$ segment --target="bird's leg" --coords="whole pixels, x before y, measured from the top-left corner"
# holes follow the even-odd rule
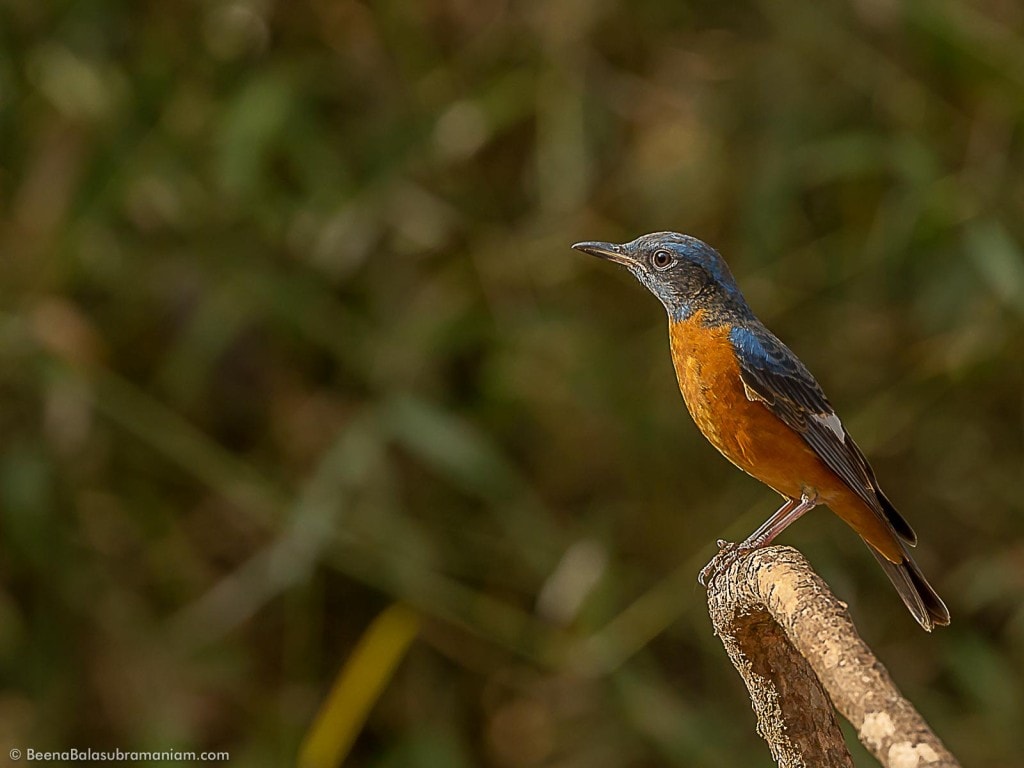
[[[727,568],[742,555],[769,544],[787,527],[805,513],[815,507],[818,502],[817,493],[811,495],[804,493],[799,500],[789,499],[757,529],[740,544],[718,540],[719,552],[699,573],[698,582],[705,587],[713,577]]]
[[[805,513],[818,505],[818,494],[809,495],[805,493],[801,495],[800,500],[790,499],[743,542],[738,545],[738,549],[747,552],[770,544],[781,532]]]

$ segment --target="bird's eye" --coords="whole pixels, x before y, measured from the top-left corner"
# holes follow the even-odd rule
[[[658,270],[664,270],[669,268],[674,262],[672,255],[666,250],[661,249],[655,252],[652,257],[652,265]]]

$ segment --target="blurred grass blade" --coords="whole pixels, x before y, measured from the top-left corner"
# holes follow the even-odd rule
[[[966,232],[966,250],[991,288],[1002,302],[1024,316],[1024,257],[1019,246],[1001,224],[992,220],[986,220],[973,225]]]
[[[396,437],[406,448],[466,492],[487,499],[506,499],[524,493],[524,481],[487,436],[473,425],[419,398],[412,396],[400,396],[391,401],[389,426]]]
[[[304,484],[298,498],[286,508],[287,523],[272,543],[256,553],[194,601],[179,611],[173,622],[174,630],[182,640],[190,644],[202,644],[222,636],[251,617],[276,595],[306,580],[326,549],[335,541],[334,533],[344,529],[344,516],[351,508],[350,500],[351,490],[359,486],[380,460],[380,445],[375,436],[376,420],[372,411],[352,417],[347,427],[321,459],[312,475]]]
[[[292,107],[292,95],[294,91],[289,79],[283,71],[258,71],[227,105],[220,127],[218,169],[221,182],[227,193],[246,196],[256,190],[270,150],[276,138],[281,134]]]
[[[111,420],[130,432],[138,439],[199,480],[245,510],[250,519],[268,526],[279,516],[286,503],[287,493],[280,485],[266,478],[264,474],[222,447],[205,432],[193,425],[150,393],[112,371],[101,371],[87,383],[96,388],[96,408]]]
[[[465,585],[459,581],[408,560],[398,567],[381,552],[351,544],[335,549],[330,564],[340,572],[413,606],[423,615],[449,624],[523,658],[540,667],[557,668],[563,665],[570,637],[563,631],[537,619],[534,615],[515,604]]]
[[[503,527],[513,543],[513,549],[535,572],[549,572],[561,555],[560,548],[553,546],[559,539],[548,512],[527,480],[487,434],[472,423],[426,400],[410,395],[401,395],[392,399],[386,411],[391,434],[397,442],[456,487],[489,503],[487,509]],[[514,505],[514,514],[508,511]]]
[[[398,602],[389,607],[374,619],[339,674],[300,748],[299,768],[336,768],[344,760],[375,702],[376,702],[419,631],[420,617],[414,610]]]

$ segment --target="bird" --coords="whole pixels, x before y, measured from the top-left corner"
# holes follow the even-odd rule
[[[882,491],[871,466],[848,432],[822,389],[802,361],[754,315],[724,259],[713,247],[695,237],[674,232],[655,232],[622,244],[593,241],[575,243],[571,248],[622,265],[663,304],[668,316],[671,359],[686,406],[700,432],[726,459],[782,496],[783,505],[741,544],[719,541],[720,552],[701,572],[699,581],[705,586],[740,555],[770,544],[784,529],[814,507],[825,504],[864,540],[916,621],[927,631],[950,623],[949,610],[922,573],[908,550],[918,542],[915,532]]]

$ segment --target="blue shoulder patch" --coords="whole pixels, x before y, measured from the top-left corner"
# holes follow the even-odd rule
[[[742,368],[751,369],[784,377],[800,383],[804,389],[817,393],[816,397],[823,400],[824,396],[814,378],[795,354],[779,340],[760,324],[751,326],[735,325],[730,330],[729,338]]]
[[[772,356],[762,342],[757,333],[744,326],[736,325],[730,329],[729,337],[734,349],[738,356],[751,362],[760,361],[767,363],[771,361]]]

